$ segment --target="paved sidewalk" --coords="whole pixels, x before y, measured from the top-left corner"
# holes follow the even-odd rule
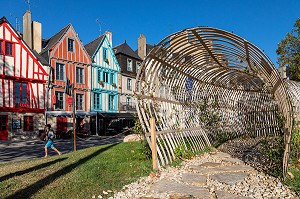
[[[16,161],[33,158],[40,158],[44,156],[44,146],[45,142],[40,140],[30,140],[26,141],[0,141],[0,163],[3,163],[12,161]],[[94,146],[98,146],[106,144],[121,142],[123,141],[124,136],[111,137],[92,136],[86,139],[82,139],[78,138],[77,141],[77,150],[88,148]],[[55,139],[54,144],[57,149],[64,153],[68,153],[73,151],[73,139]],[[58,155],[54,151],[50,149],[49,152],[49,156]]]

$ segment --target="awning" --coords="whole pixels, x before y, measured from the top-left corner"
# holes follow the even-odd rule
[[[72,117],[72,115],[73,113],[69,111],[47,111],[45,112],[47,116],[52,117]],[[76,114],[76,118],[82,118],[90,116],[96,116],[97,114],[97,112],[91,112],[77,111]]]
[[[137,114],[133,113],[99,113],[100,117],[102,116],[103,118],[110,119],[133,119],[137,116],[134,116]]]

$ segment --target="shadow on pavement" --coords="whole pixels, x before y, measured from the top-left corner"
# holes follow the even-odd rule
[[[29,198],[40,190],[44,187],[56,180],[58,178],[70,172],[78,166],[83,164],[94,157],[107,150],[112,147],[116,146],[118,143],[114,144],[113,144],[106,147],[98,150],[90,155],[84,158],[83,158],[76,162],[67,166],[62,168],[54,173],[50,175],[23,189],[18,191],[15,193],[7,197],[7,199],[24,198]]]
[[[0,182],[1,182],[8,179],[16,176],[20,176],[27,173],[37,170],[42,168],[47,167],[58,162],[64,161],[65,160],[69,158],[64,157],[66,158],[62,158],[58,159],[48,162],[32,167],[27,169],[23,170],[8,174],[4,176],[1,176],[0,178]]]

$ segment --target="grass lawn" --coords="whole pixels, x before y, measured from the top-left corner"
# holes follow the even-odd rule
[[[102,192],[109,190],[114,191],[119,190],[125,185],[135,181],[140,177],[148,175],[152,170],[151,160],[146,158],[143,154],[143,144],[138,141],[133,143],[123,143],[108,145],[94,147],[77,151],[59,156],[53,156],[49,158],[33,159],[14,163],[0,164],[0,198],[92,198],[95,194],[96,198],[100,194],[104,196]],[[105,196],[110,196],[114,194],[111,193]]]

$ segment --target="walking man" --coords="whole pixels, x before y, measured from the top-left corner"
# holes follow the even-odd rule
[[[53,141],[54,137],[55,137],[54,132],[51,128],[51,125],[50,124],[46,124],[45,126],[46,136],[46,143],[44,148],[45,150],[45,156],[43,157],[47,158],[48,156],[48,149],[49,147],[58,153],[58,155],[61,155],[62,153],[54,147]]]

